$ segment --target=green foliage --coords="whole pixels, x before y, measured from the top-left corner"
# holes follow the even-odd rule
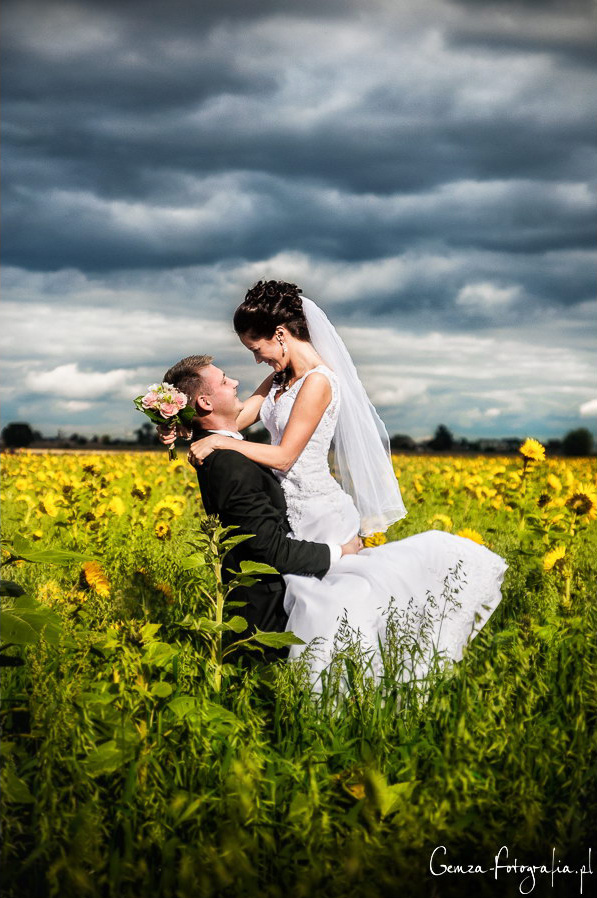
[[[597,532],[561,507],[541,516],[529,488],[502,486],[510,512],[481,505],[466,482],[447,493],[442,470],[422,472],[423,490],[415,493],[405,475],[410,516],[392,529],[394,538],[425,530],[433,513],[448,510],[456,525],[476,528],[509,563],[502,603],[456,667],[435,669],[425,683],[403,682],[400,675],[405,635],[397,625],[386,651],[383,681],[373,681],[354,634],[345,627],[335,663],[318,695],[312,691],[304,662],[263,664],[259,646],[270,647],[282,634],[253,634],[253,665],[242,666],[226,651],[241,635],[244,621],[230,584],[251,581],[269,571],[246,564],[228,584],[226,551],[243,537],[205,519],[191,502],[181,518],[170,518],[172,537],[166,547],[152,535],[148,506],[137,498],[126,515],[111,518],[108,532],[92,528],[93,495],[83,481],[77,508],[64,507],[41,539],[9,543],[10,579],[2,582],[3,604],[49,615],[30,642],[14,643],[1,654],[23,663],[3,671],[2,764],[3,894],[103,898],[227,896],[238,898],[326,895],[331,898],[429,895],[428,858],[435,845],[446,844],[451,860],[487,862],[504,843],[526,862],[549,861],[552,844],[566,863],[590,844],[597,807],[597,689],[597,605],[595,591]],[[81,584],[82,558],[100,558],[110,595]],[[566,545],[568,567],[545,572],[541,559],[552,545]],[[485,895],[518,894],[519,880],[504,880]],[[484,894],[482,879],[471,877],[470,894]],[[452,895],[446,877],[436,894]]]
[[[1,609],[1,635],[3,644],[0,648],[0,666],[18,666],[12,656],[7,656],[6,649],[13,645],[19,646],[36,644],[42,636],[48,644],[57,645],[63,640],[62,624],[60,616],[31,597],[26,595],[24,589],[15,581],[3,579],[0,581]],[[64,564],[74,560],[82,560],[85,556],[68,551],[47,549],[37,550],[29,545],[20,535],[16,535],[11,543],[6,540],[2,541],[6,557],[4,562],[5,566],[21,561]]]
[[[11,448],[24,447],[28,446],[36,439],[36,435],[29,424],[24,422],[11,422],[2,429],[2,438],[6,446]],[[37,438],[40,438],[38,433]]]
[[[261,646],[277,648],[304,643],[292,633],[263,633],[257,629],[253,634],[248,631],[246,619],[239,615],[224,619],[230,596],[236,588],[251,586],[257,582],[254,575],[277,574],[276,569],[266,564],[241,560],[239,572],[227,568],[230,578],[225,579],[223,571],[225,559],[232,548],[251,537],[245,534],[235,534],[233,526],[223,527],[215,516],[207,516],[201,520],[199,528],[193,531],[189,542],[194,551],[183,560],[181,566],[183,570],[200,576],[205,568],[212,574],[213,588],[208,590],[203,583],[196,580],[195,585],[209,614],[187,613],[177,625],[201,638],[207,651],[207,669],[211,671],[213,685],[217,692],[221,686],[225,658],[239,654],[239,649],[261,651]],[[238,640],[225,639],[226,634],[242,634],[246,632],[246,637]],[[231,601],[231,607],[236,607],[236,603]]]
[[[2,601],[1,629],[3,642],[11,644],[20,645],[34,644],[38,642],[42,633],[47,642],[54,645],[59,644],[61,636],[61,619],[57,614],[30,597],[23,595],[16,598]]]
[[[12,541],[12,544],[8,546],[9,555],[4,564],[9,564],[15,561],[21,560],[43,564],[66,564],[78,561],[84,561],[92,556],[73,551],[55,548],[38,548],[31,544],[21,536],[17,534]]]
[[[590,455],[593,449],[594,441],[593,434],[586,428],[578,428],[567,433],[562,440],[562,449],[565,455],[570,456],[582,457]]]

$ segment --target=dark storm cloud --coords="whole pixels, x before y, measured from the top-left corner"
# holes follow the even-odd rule
[[[94,48],[90,54],[68,52],[63,56],[43,53],[43,48],[9,44],[4,56],[3,69],[7,84],[7,100],[18,109],[18,104],[23,104],[26,114],[48,103],[47,122],[63,126],[70,121],[76,130],[81,123],[75,119],[81,113],[86,121],[93,114],[101,116],[108,111],[141,114],[145,111],[157,113],[164,109],[174,111],[198,104],[215,94],[231,92],[240,94],[271,89],[275,82],[274,75],[261,76],[243,70],[240,61],[224,57],[206,41],[204,29],[197,29],[197,33],[167,40],[154,30],[146,40],[138,31],[127,37],[118,21],[119,34]],[[43,117],[41,123],[41,137],[56,136],[54,131],[44,129]],[[193,52],[195,41],[201,42],[199,52]]]
[[[577,16],[589,21],[594,11],[594,5],[593,0],[567,0],[563,5],[562,0],[448,0],[453,5],[463,7],[472,12],[478,12],[484,9],[502,13],[517,14],[523,10],[527,10],[538,16],[547,15],[554,13],[560,16]]]
[[[568,191],[548,183],[516,182],[508,186],[498,184],[480,185],[467,182],[414,196],[375,197],[324,191],[315,183],[244,174],[172,185],[174,196],[186,190],[183,206],[156,206],[137,215],[135,203],[119,204],[84,193],[24,188],[5,197],[5,217],[12,223],[5,240],[5,251],[13,264],[45,271],[74,266],[87,270],[146,268],[206,264],[222,258],[261,259],[290,247],[322,257],[357,261],[380,258],[432,243],[443,250],[469,248],[522,255],[593,246],[593,212],[590,197],[579,189]],[[535,272],[538,287],[547,288],[547,295],[557,294],[558,283],[545,283],[541,269]],[[582,266],[573,273],[574,280],[583,275]]]
[[[95,189],[104,196],[164,198],[171,171],[206,174],[240,170],[269,173],[291,178],[315,178],[343,190],[379,193],[412,192],[453,180],[514,178],[575,179],[592,176],[594,129],[583,110],[575,117],[567,111],[565,127],[554,115],[551,120],[527,113],[525,109],[504,111],[497,118],[490,110],[436,111],[437,98],[425,97],[409,123],[399,121],[399,98],[386,87],[374,89],[351,107],[349,116],[330,117],[304,131],[298,122],[244,120],[242,110],[223,108],[220,118],[209,122],[181,114],[172,98],[161,101],[159,93],[144,88],[134,98],[132,111],[118,110],[121,97],[104,110],[109,98],[64,99],[64,90],[58,87],[56,101],[50,95],[23,103],[6,98],[8,140],[18,154],[19,162],[39,185],[48,182]],[[253,84],[239,76],[235,102],[242,107],[242,97],[259,97],[259,106],[275,105],[277,99],[261,77]],[[225,96],[237,76],[228,71],[219,81],[215,72],[209,73]],[[186,90],[185,103],[201,108],[203,97]],[[200,90],[209,93],[209,84],[203,79]]]
[[[5,165],[8,183],[5,195],[5,259],[10,263],[38,269],[72,266],[88,269],[182,265],[220,259],[224,253],[253,259],[286,246],[339,258],[383,255],[426,240],[518,252],[538,252],[571,245],[586,246],[592,237],[586,211],[538,198],[534,213],[517,214],[527,189],[524,185],[504,216],[502,208],[480,221],[478,210],[457,208],[450,221],[424,207],[396,223],[359,212],[351,221],[354,194],[421,194],[441,185],[464,180],[576,181],[589,177],[594,160],[589,97],[572,110],[563,96],[552,96],[549,83],[534,79],[509,103],[458,100],[469,88],[464,78],[408,77],[399,64],[411,52],[390,14],[396,43],[367,47],[367,56],[348,60],[346,72],[315,72],[310,79],[324,91],[355,92],[341,107],[303,123],[301,109],[294,116],[285,109],[286,67],[333,50],[324,28],[315,47],[292,46],[287,32],[316,15],[348,20],[356,11],[342,4],[239,3],[188,4],[128,3],[45,4],[35,41],[23,23],[28,4],[9,6],[7,59],[5,63]],[[105,214],[111,200],[188,208],[189,178],[202,179],[227,173],[237,177],[229,188],[253,197],[207,234],[192,230],[171,240],[159,230],[139,234]],[[261,46],[241,27],[271,16]],[[381,75],[359,93],[358,74],[377,64]],[[334,210],[318,199],[313,187],[340,192]],[[456,41],[460,20],[447,19],[444,34]],[[60,36],[71,15],[75,37]],[[526,40],[545,46],[540,37],[521,28]],[[99,202],[81,204],[79,194],[91,193]],[[471,19],[481,28],[484,19],[481,13]],[[357,79],[351,81],[350,66],[357,65]],[[195,203],[205,202],[206,193],[199,191]],[[306,106],[318,99],[307,95]]]
[[[594,66],[597,61],[597,30],[593,0],[572,0],[564,5],[560,0],[507,0],[481,3],[476,0],[451,0],[455,5],[467,8],[474,14],[457,22],[449,31],[451,43],[455,46],[484,48],[492,52],[524,52],[528,54],[550,54],[556,63],[576,66]]]
[[[315,48],[277,48],[275,28],[268,43],[253,50],[251,42],[217,29],[218,41],[204,21],[191,20],[183,37],[175,37],[176,17],[165,34],[154,20],[131,31],[125,26],[137,5],[124,5],[116,37],[96,38],[97,47],[84,54],[43,54],[41,46],[7,46],[5,103],[9,138],[23,158],[63,164],[63,181],[92,185],[105,195],[148,195],[148,172],[161,179],[171,170],[208,173],[236,169],[271,172],[282,176],[316,177],[345,189],[376,192],[409,191],[460,178],[515,177],[565,178],[587,176],[592,160],[587,150],[594,145],[587,98],[574,116],[566,109],[564,130],[547,80],[542,88],[533,85],[528,100],[544,109],[529,109],[524,92],[509,109],[457,105],[459,84],[448,78],[417,85],[415,77],[382,78],[346,108],[304,128],[300,120],[270,120],[254,114],[280,104],[285,64],[298,62],[303,51],[308,60],[310,49],[323,56],[328,49],[325,33]],[[220,99],[220,114],[210,121],[190,117]],[[260,106],[244,115],[242,101],[254,98]],[[292,30],[293,22],[278,22],[279,35]],[[321,83],[322,92],[334,87],[334,78]],[[258,54],[268,54],[272,64],[263,66]],[[402,49],[397,34],[395,49],[399,64]],[[370,50],[372,67],[381,63]]]
[[[537,435],[578,422],[578,409],[592,402],[588,345],[595,283],[594,247],[595,95],[591,72],[595,28],[589,3],[471,0],[372,0],[174,0],[10,1],[4,4],[4,244],[9,327],[3,338],[9,382],[27,385],[9,394],[4,414],[35,418],[43,428],[63,419],[95,429],[95,420],[111,421],[111,390],[125,398],[163,372],[163,358],[196,351],[193,321],[225,362],[232,361],[230,315],[247,285],[263,275],[292,278],[331,306],[335,321],[353,330],[352,350],[391,426],[421,435],[437,424],[438,405],[459,432],[537,424]],[[124,408],[114,428],[132,427],[132,415]]]
[[[110,10],[127,23],[131,30],[138,33],[150,29],[162,29],[166,26],[170,31],[186,33],[190,27],[198,28],[208,24],[230,20],[254,20],[273,15],[289,13],[295,15],[298,8],[300,15],[311,18],[339,17],[359,5],[359,0],[299,0],[250,0],[176,0],[78,0],[77,5],[85,9]],[[22,2],[22,0],[8,0],[6,6]],[[372,5],[376,5],[376,0],[372,0]]]
[[[551,38],[538,41],[534,35],[528,35],[517,33],[514,29],[510,32],[499,34],[490,29],[461,27],[453,30],[450,36],[451,43],[455,46],[484,48],[496,52],[505,51],[549,54],[556,58],[561,57],[567,65],[594,66],[597,61],[597,48],[595,44],[595,35],[590,32],[580,40],[575,38],[571,40],[555,35]]]

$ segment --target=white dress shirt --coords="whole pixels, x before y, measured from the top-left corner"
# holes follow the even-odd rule
[[[244,438],[242,434],[238,431],[220,430],[209,430],[208,432],[230,437],[239,440],[243,440]]]
[[[339,544],[325,543],[328,545],[330,552],[330,565],[340,560],[342,556],[342,548]],[[221,430],[211,430],[208,432],[230,437],[234,439],[240,440],[244,439],[243,435],[237,431]]]

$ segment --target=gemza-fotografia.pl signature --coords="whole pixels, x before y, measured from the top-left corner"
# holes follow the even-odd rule
[[[449,863],[447,859],[447,848],[443,844],[435,847],[430,856],[429,865],[430,873],[436,877],[453,874],[467,875],[472,874],[480,874],[493,875],[495,880],[510,875],[520,876],[519,890],[520,894],[531,894],[537,883],[537,877],[549,876],[552,888],[557,877],[564,875],[577,877],[579,881],[579,894],[583,895],[583,881],[585,877],[592,876],[592,849],[588,848],[586,862],[579,866],[571,867],[556,856],[556,849],[552,848],[550,863],[524,863],[515,858],[511,860],[508,846],[502,846],[493,859],[493,863],[487,866],[477,863]]]

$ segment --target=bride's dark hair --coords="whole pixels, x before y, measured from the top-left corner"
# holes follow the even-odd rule
[[[280,281],[260,281],[248,291],[243,302],[234,313],[233,323],[236,334],[243,335],[247,334],[257,338],[271,339],[274,335],[277,326],[283,325],[296,339],[309,342],[310,336],[302,305],[301,290],[297,285]]]

